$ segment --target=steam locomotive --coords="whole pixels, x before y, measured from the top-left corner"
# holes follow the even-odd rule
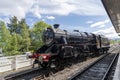
[[[37,50],[36,51],[32,56],[32,57],[36,59],[35,60],[34,62],[39,64],[39,65],[43,67],[47,67],[54,68],[59,66],[63,60],[70,58],[68,59],[76,58],[74,59],[79,59],[84,56],[85,57],[93,55],[100,55],[102,53],[106,53],[108,50],[110,46],[110,42],[109,42],[108,38],[104,37],[106,36],[100,35],[96,35],[92,33],[82,32],[77,31],[79,30],[74,30],[74,32],[69,32],[66,30],[62,30],[59,28],[59,24],[54,24],[54,27],[52,28],[47,28],[43,33],[43,40],[45,44]]]

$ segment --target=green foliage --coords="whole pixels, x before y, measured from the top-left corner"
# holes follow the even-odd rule
[[[11,50],[12,54],[11,52],[12,55],[17,54],[17,51],[19,46],[18,45],[18,41],[17,34],[15,32],[12,36],[11,43],[11,48],[12,52]]]
[[[42,34],[45,29],[49,27],[52,27],[46,23],[42,21],[38,22],[36,22],[31,30],[31,49],[35,50],[44,44],[42,40]]]
[[[11,36],[9,31],[6,27],[5,23],[2,21],[0,21],[0,49],[1,47],[5,56],[5,53],[9,53],[6,51],[9,51],[11,47]]]
[[[10,18],[10,23],[7,24],[9,30],[11,34],[16,33],[17,33],[19,29],[18,25],[18,21],[17,17],[13,16],[15,17]]]
[[[118,39],[116,40],[110,40],[110,44],[112,44],[119,43],[120,45],[120,40]]]
[[[21,46],[21,50],[22,52],[29,51],[30,44],[31,44],[29,32],[28,26],[25,21],[25,19],[22,19],[19,23],[19,24],[21,28],[20,34],[22,38],[22,40],[20,44]]]
[[[0,48],[2,48],[4,55],[8,56],[9,55],[16,55],[20,54],[24,52],[31,51],[35,50],[44,44],[42,40],[42,34],[45,29],[49,27],[52,27],[46,23],[42,21],[36,22],[32,28],[30,30],[29,27],[26,23],[25,19],[18,20],[17,17],[13,16],[15,17],[10,18],[10,23],[7,24],[7,27],[3,21],[0,21]]]

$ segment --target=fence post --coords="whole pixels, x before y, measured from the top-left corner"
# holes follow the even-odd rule
[[[18,56],[16,54],[15,59],[15,68],[17,71],[18,67]]]
[[[15,70],[16,70],[16,58],[17,57],[13,56],[11,62],[12,60],[12,69]]]

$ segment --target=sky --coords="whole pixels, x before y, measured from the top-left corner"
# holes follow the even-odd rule
[[[102,4],[101,0],[1,0],[0,3],[0,20],[5,21],[5,23],[9,23],[9,18],[11,18],[13,16],[17,16],[20,21],[21,18],[25,18],[28,25],[31,27],[33,26],[35,22],[40,21],[44,21],[47,23],[52,25],[58,23],[56,24],[60,24],[60,28],[63,29],[70,31],[77,30],[84,32],[91,32],[97,34],[102,34],[109,38],[114,39],[114,38],[118,38],[118,35],[115,30],[104,8]]]

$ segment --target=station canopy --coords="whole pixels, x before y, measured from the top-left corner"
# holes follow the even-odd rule
[[[102,2],[108,14],[108,15],[110,18],[117,33],[120,33],[120,0],[102,0]]]

